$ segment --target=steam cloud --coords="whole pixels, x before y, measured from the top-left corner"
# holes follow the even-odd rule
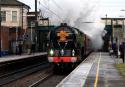
[[[101,8],[99,6],[100,0],[48,0],[48,2],[42,3],[41,7],[40,7],[43,13],[44,11],[44,14],[43,15],[50,18],[51,24],[58,25],[62,22],[67,23],[67,24],[75,27],[79,29],[89,36],[93,44],[92,47],[95,49],[100,49],[102,46],[103,42],[102,38],[102,34],[104,27],[104,25],[100,23],[100,12]],[[47,6],[46,8],[44,7]]]

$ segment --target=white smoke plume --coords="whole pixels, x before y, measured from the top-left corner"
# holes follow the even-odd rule
[[[102,36],[103,28],[104,30],[104,25],[100,23],[100,15],[101,9],[100,4],[99,4],[101,0],[44,0],[42,1],[46,1],[46,3],[42,2],[41,1],[41,5],[39,6],[44,13],[44,15],[45,17],[49,17],[52,25],[58,25],[62,22],[66,23],[71,26],[73,26],[79,29],[89,36],[90,37],[93,44],[94,45],[92,45],[94,49],[99,49],[101,48],[103,43]]]

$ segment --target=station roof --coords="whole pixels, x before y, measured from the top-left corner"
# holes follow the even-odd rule
[[[54,29],[56,27],[54,26],[37,26],[37,30],[45,31],[49,31]]]
[[[125,20],[125,16],[124,18],[120,17],[114,18],[109,17],[111,18],[108,17],[106,18],[100,18],[103,20],[107,20],[105,19],[110,20]]]
[[[30,6],[27,5],[17,0],[1,0],[0,4],[2,5],[0,6],[25,6],[29,8],[30,10]]]

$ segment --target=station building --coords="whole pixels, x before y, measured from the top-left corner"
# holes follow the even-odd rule
[[[119,44],[123,42],[125,42],[125,18],[110,18],[106,17],[108,18],[101,18],[103,22],[105,25],[105,29],[107,32],[105,36],[103,37],[104,41],[103,51],[104,49],[104,51],[108,51],[109,46],[112,44],[116,44],[118,48],[119,46]]]
[[[21,41],[22,37],[22,35],[25,31],[27,28],[27,12],[29,11],[30,7],[27,5],[23,3],[16,0],[0,0],[1,1],[0,4],[1,20],[0,24],[1,23],[0,29],[1,33],[0,32],[1,36],[0,34],[1,38],[1,50],[0,55],[12,54],[15,53],[16,49],[16,43],[20,41]]]

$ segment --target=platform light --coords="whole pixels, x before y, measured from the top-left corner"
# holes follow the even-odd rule
[[[73,48],[72,52],[72,56],[75,56],[75,50]]]
[[[64,54],[64,50],[62,48],[61,53],[62,57]]]

